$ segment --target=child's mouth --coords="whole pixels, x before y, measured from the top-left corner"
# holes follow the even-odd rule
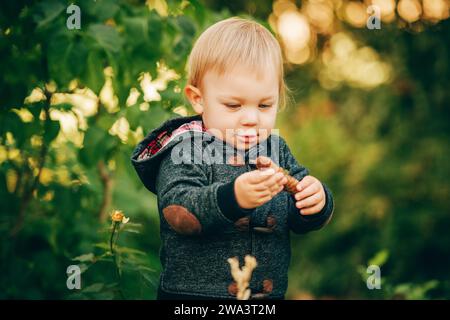
[[[238,139],[239,140],[247,144],[256,142],[257,138],[257,135],[237,135]]]

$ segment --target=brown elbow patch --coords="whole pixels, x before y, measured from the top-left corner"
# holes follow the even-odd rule
[[[268,279],[265,279],[263,282],[263,293],[271,293],[273,290],[273,284],[272,280]]]
[[[179,205],[170,205],[163,209],[163,213],[164,217],[170,226],[178,233],[186,235],[190,235],[199,234],[201,231],[201,225],[198,219],[190,212],[184,207]]]

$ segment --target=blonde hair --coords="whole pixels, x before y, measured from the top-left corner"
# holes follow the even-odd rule
[[[188,64],[188,75],[187,84],[200,88],[203,77],[208,70],[214,70],[221,76],[238,65],[246,67],[256,71],[259,77],[263,75],[267,68],[273,67],[279,78],[279,108],[284,109],[287,105],[289,90],[284,80],[284,73],[282,52],[278,42],[274,36],[264,27],[256,22],[237,17],[233,17],[218,22],[206,29],[200,36],[195,43],[189,57]]]

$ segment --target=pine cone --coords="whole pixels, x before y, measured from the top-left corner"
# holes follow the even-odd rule
[[[256,167],[259,169],[266,169],[271,168],[275,170],[275,172],[282,172],[285,176],[287,178],[287,182],[284,187],[285,190],[292,194],[298,193],[296,187],[299,181],[295,178],[289,175],[289,172],[285,169],[278,166],[269,158],[267,157],[261,156],[256,159]]]

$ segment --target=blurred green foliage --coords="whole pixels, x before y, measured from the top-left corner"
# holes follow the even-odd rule
[[[0,298],[49,299],[91,298],[100,299],[151,299],[155,298],[159,269],[159,224],[155,197],[143,188],[130,164],[131,151],[141,137],[165,120],[186,112],[182,91],[185,81],[185,62],[195,39],[211,23],[236,14],[251,14],[265,24],[273,2],[264,0],[257,7],[254,1],[237,2],[230,6],[222,1],[153,1],[121,0],[74,1],[81,9],[81,30],[68,30],[66,9],[73,1],[54,0],[2,2],[0,13],[0,195],[0,269]],[[342,29],[357,45],[370,47],[392,67],[390,80],[372,88],[359,88],[345,82],[325,89],[319,74],[325,68],[323,60],[317,57],[302,66],[288,65],[286,78],[296,103],[279,115],[278,126],[299,161],[333,190],[336,204],[334,220],[323,230],[306,235],[292,237],[293,259],[291,266],[288,298],[403,298],[412,299],[449,298],[450,241],[449,164],[449,19],[427,26],[420,32],[390,24],[379,30],[357,29],[343,23]],[[117,243],[118,263],[114,262],[107,246],[111,232],[109,214],[114,209],[120,209],[131,218],[130,232],[123,232]],[[82,290],[74,292],[66,288],[66,268],[72,264],[83,265]],[[381,265],[382,290],[367,290],[365,269],[371,264]],[[162,99],[151,99],[148,82],[163,79],[153,83]],[[327,37],[319,38],[317,52],[326,51]],[[167,77],[167,67],[180,77]],[[122,277],[118,279],[114,265],[120,266]]]

